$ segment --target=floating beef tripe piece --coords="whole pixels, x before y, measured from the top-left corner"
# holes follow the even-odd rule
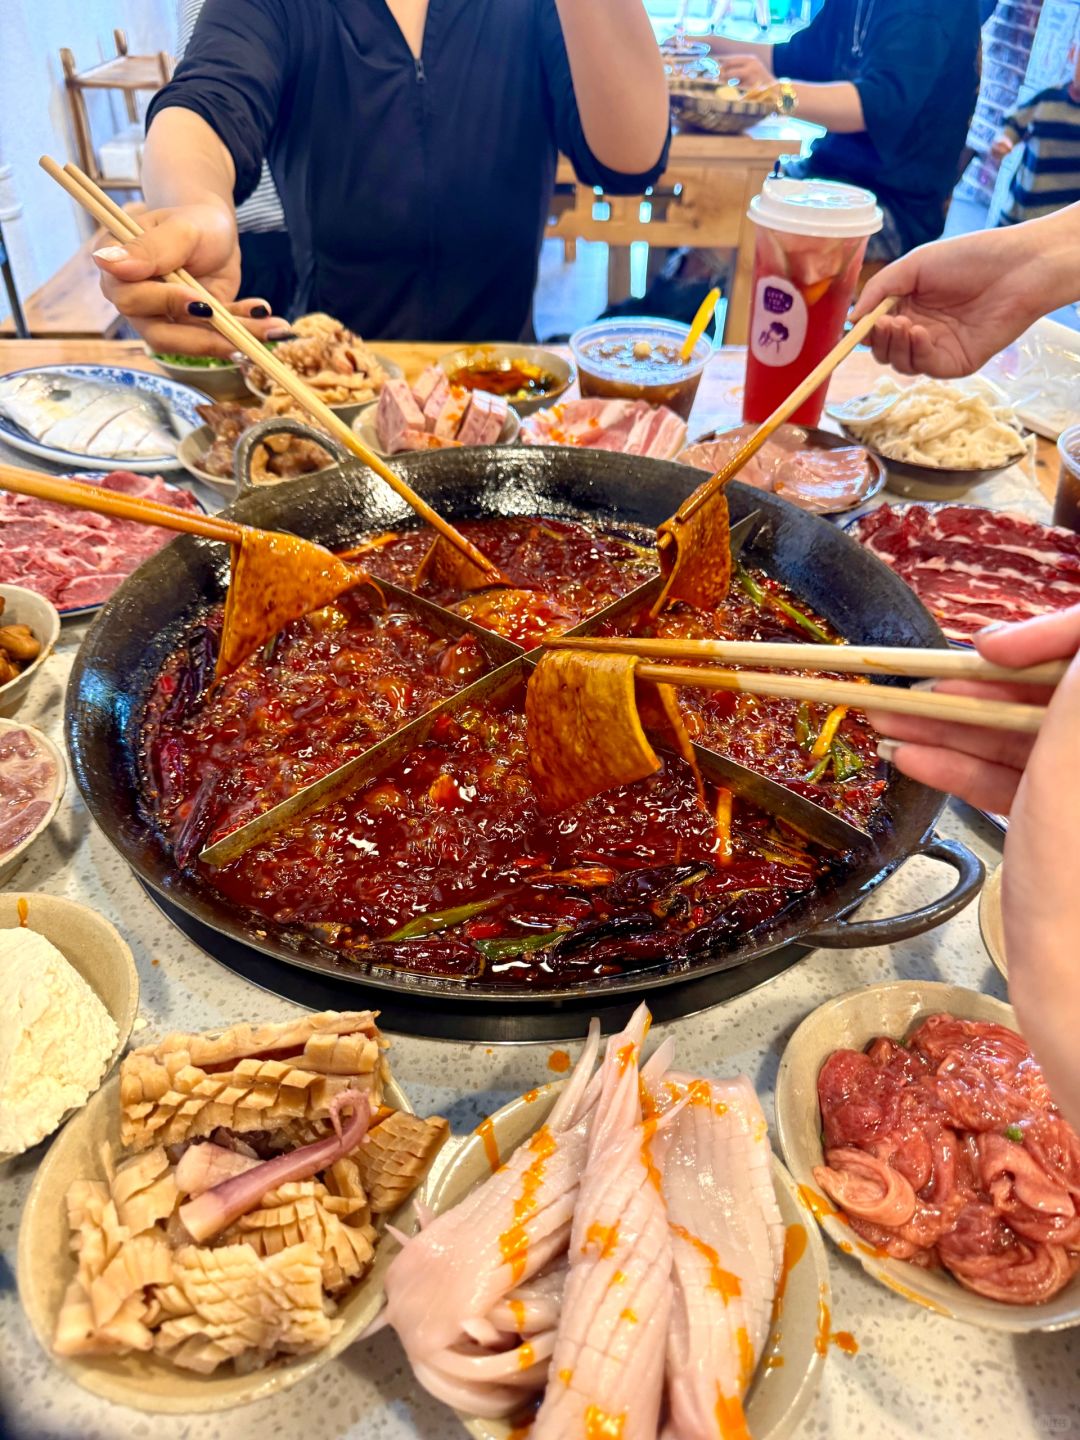
[[[369,580],[365,571],[345,563],[320,546],[291,535],[245,528],[240,545],[232,547],[231,577],[226,602],[223,631],[217,666],[218,676],[229,673],[290,622],[333,601],[345,591]]]
[[[707,610],[715,609],[725,600],[729,592],[732,572],[729,507],[723,488],[714,491],[687,519],[677,515],[658,528],[660,566],[665,583],[654,609],[654,614],[673,601],[680,600]]]
[[[635,688],[636,656],[555,650],[542,656],[529,681],[526,699],[530,774],[542,809],[551,814],[566,809],[608,789],[619,787],[655,773],[663,764],[647,738],[638,712]]]

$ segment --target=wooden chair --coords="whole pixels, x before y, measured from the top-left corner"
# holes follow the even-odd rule
[[[117,28],[114,32],[116,57],[80,72],[77,68],[73,54],[68,48],[61,49],[60,54],[80,165],[103,189],[118,191],[140,191],[141,185],[138,176],[113,177],[103,174],[98,162],[91,131],[86,92],[96,90],[111,90],[122,92],[129,121],[135,124],[139,117],[136,95],[139,91],[156,91],[166,84],[171,77],[174,62],[166,52],[144,56],[129,55],[125,32]]]

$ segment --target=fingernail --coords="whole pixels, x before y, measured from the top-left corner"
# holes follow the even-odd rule
[[[211,318],[213,314],[213,309],[208,303],[196,300],[192,301],[187,304],[187,310],[190,315],[197,318],[206,319]]]
[[[981,628],[977,633],[981,636],[989,635],[1002,630],[1008,628],[1008,622],[1002,622],[993,622]]]
[[[266,319],[270,317],[271,312],[269,307],[265,305],[257,305],[252,308],[250,313],[252,318],[257,319]]]
[[[113,245],[107,246],[93,252],[94,258],[109,262],[118,262],[130,258],[126,249],[120,246]]]
[[[270,341],[278,342],[300,338],[296,333],[288,329],[282,329],[269,332],[265,338]]]
[[[894,763],[899,748],[899,743],[893,740],[884,739],[878,742],[876,748],[876,752],[879,759],[890,764]]]
[[[923,679],[915,682],[909,687],[912,691],[929,692],[935,692],[937,682],[933,679]]]

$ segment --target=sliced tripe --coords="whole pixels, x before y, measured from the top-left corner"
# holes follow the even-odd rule
[[[488,589],[498,582],[498,572],[482,568],[465,555],[454,545],[439,533],[434,539],[418,565],[413,577],[413,585],[418,586],[425,577],[437,585],[466,592]]]
[[[606,790],[640,780],[658,771],[662,762],[649,742],[639,716],[635,691],[636,656],[554,650],[541,657],[528,683],[526,705],[530,773],[541,808],[550,814],[566,809]]]
[[[365,572],[338,559],[322,547],[295,536],[245,527],[240,544],[232,546],[230,583],[226,600],[224,625],[217,665],[218,676],[228,674],[282,629],[286,624],[335,600],[340,594],[368,580]]]
[[[720,488],[713,493],[686,519],[677,514],[658,528],[658,553],[664,586],[652,609],[654,615],[674,601],[683,601],[703,609],[713,610],[723,602],[729,592],[732,572],[729,507],[724,489]]]

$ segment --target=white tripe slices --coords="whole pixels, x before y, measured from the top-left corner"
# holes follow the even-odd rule
[[[884,378],[868,395],[841,406],[844,424],[853,436],[888,458],[943,469],[993,469],[1019,459],[1026,448],[1014,411],[1000,401],[991,388],[976,381],[953,383],[924,378],[906,388]],[[874,415],[884,397],[897,397],[883,414]]]
[[[21,1153],[53,1131],[69,1108],[83,1105],[100,1080],[118,1042],[117,1025],[98,996],[55,946],[35,931],[24,927],[0,930],[0,1153]]]

